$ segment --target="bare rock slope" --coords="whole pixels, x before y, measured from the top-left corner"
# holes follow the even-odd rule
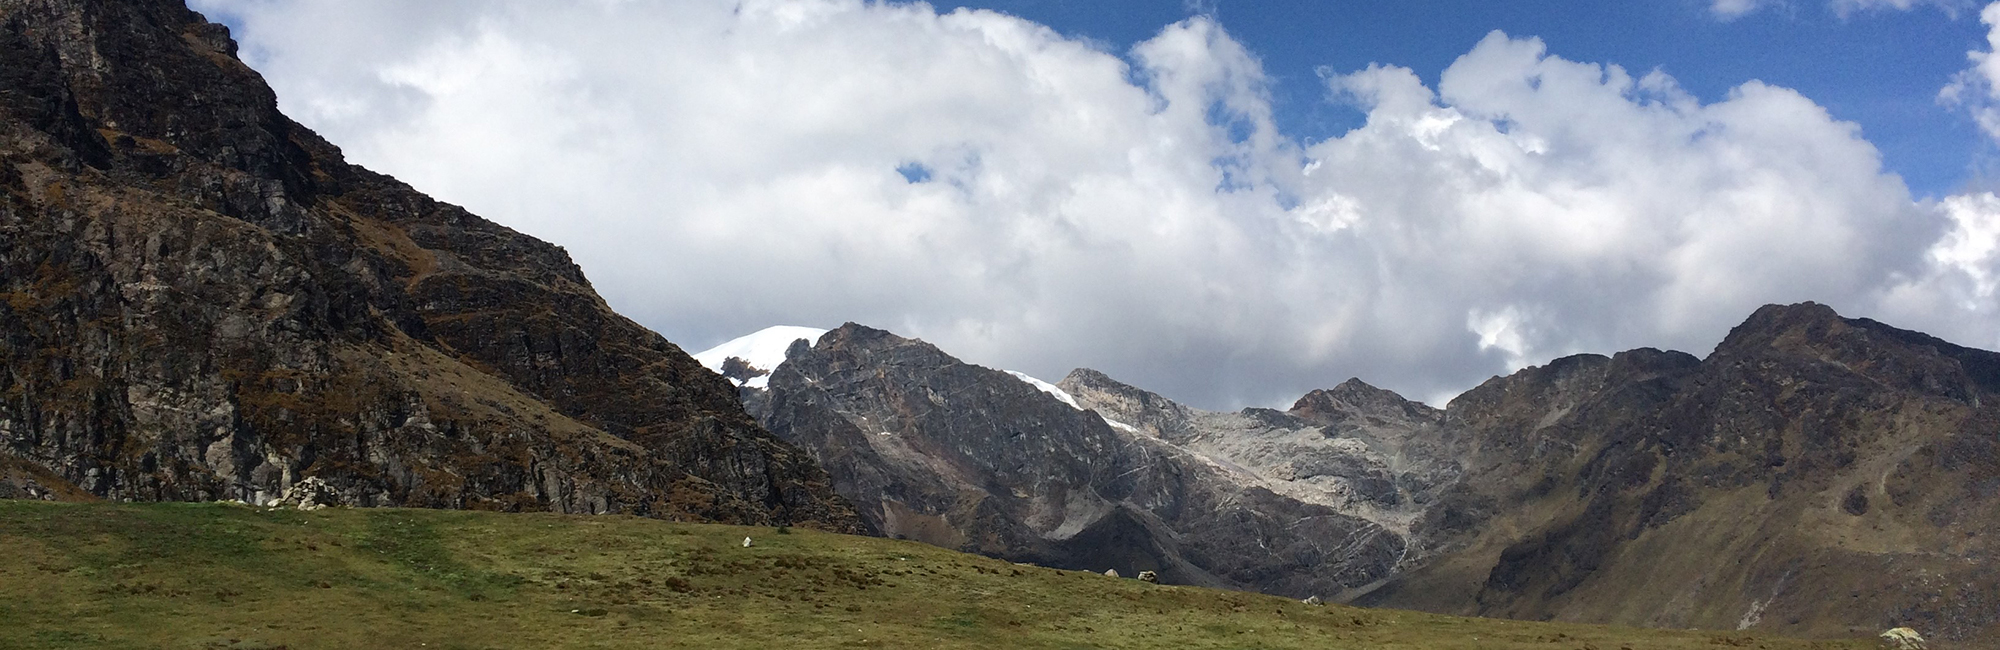
[[[610,311],[562,250],[433,200],[390,178],[345,163],[337,149],[279,113],[269,87],[238,59],[228,32],[173,0],[0,0],[0,496],[269,501],[306,477],[321,477],[341,502],[353,504],[621,513],[753,523],[812,524],[853,531],[859,522],[810,458],[762,430],[742,409],[732,387],[663,338]]]
[[[1178,449],[1222,470],[1233,483],[1263,488],[1299,501],[1319,505],[1363,519],[1394,532],[1405,541],[1396,569],[1416,565],[1428,554],[1433,531],[1421,519],[1457,475],[1459,467],[1441,454],[1436,444],[1444,412],[1353,379],[1334,388],[1310,392],[1287,411],[1252,407],[1235,412],[1212,412],[1181,405],[1159,395],[1120,382],[1092,369],[1077,369],[1057,385],[1083,406],[1118,422],[1132,422],[1135,431]],[[1350,597],[1369,587],[1348,591]]]
[[[921,341],[850,324],[821,336],[815,346],[799,340],[769,379],[768,389],[744,388],[749,407],[771,431],[813,452],[834,476],[836,489],[856,503],[864,519],[882,533],[1005,558],[1126,575],[1151,570],[1168,582],[1245,588],[1298,597],[1356,592],[1392,576],[1412,548],[1396,519],[1372,514],[1405,512],[1415,496],[1404,492],[1391,457],[1323,434],[1316,425],[1276,412],[1240,416],[1241,421],[1194,411],[1083,370],[1064,383],[1088,382],[1089,390],[1075,393],[1079,405],[1109,401],[1114,393],[1148,405],[1106,417],[1068,403],[1006,372],[966,364]],[[1181,439],[1203,417],[1228,420],[1238,433],[1281,439],[1257,452],[1204,454],[1201,440]],[[1277,454],[1290,457],[1286,469],[1264,468]],[[1365,500],[1376,510],[1349,507]],[[1213,446],[1239,450],[1224,439]]]

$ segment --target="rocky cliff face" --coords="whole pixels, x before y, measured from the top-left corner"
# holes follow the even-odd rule
[[[926,343],[851,324],[820,337],[817,346],[798,341],[763,389],[744,389],[750,408],[771,431],[814,452],[834,476],[837,490],[857,503],[864,518],[882,533],[1012,559],[1087,570],[1156,571],[1168,582],[1256,589],[1301,597],[1354,590],[1386,578],[1406,554],[1406,541],[1396,530],[1328,505],[1336,499],[1306,500],[1272,488],[1279,486],[1142,430],[1070,405],[1007,373],[965,364]],[[1103,390],[1133,390],[1100,382]]]
[[[279,113],[270,89],[237,59],[226,29],[171,1],[0,0],[0,467],[0,496],[49,496],[79,492],[118,499],[268,501],[305,476],[321,477],[349,504],[600,512],[855,529],[857,520],[810,458],[761,430],[736,401],[733,388],[663,338],[610,311],[562,250],[435,201],[392,179],[346,164],[337,149]]]
[[[1396,579],[1364,600],[1376,604],[1509,617],[1599,621],[1665,627],[1752,628],[1804,635],[1843,635],[1911,624],[1929,637],[1991,648],[2000,620],[2000,582],[1992,576],[2000,476],[2000,357],[1870,321],[1842,318],[1822,305],[1761,308],[1705,359],[1657,350],[1571,357],[1489,382],[1451,402],[1444,425],[1446,453],[1462,463],[1465,473],[1445,505],[1480,521],[1449,539],[1455,551]]]
[[[1305,395],[1290,411],[1250,408],[1231,413],[1211,412],[1180,405],[1161,396],[1119,382],[1091,369],[1078,369],[1058,384],[1081,404],[1119,422],[1133,422],[1136,430],[1226,471],[1228,480],[1357,517],[1394,532],[1404,542],[1395,569],[1419,565],[1432,549],[1433,530],[1421,525],[1423,516],[1457,476],[1458,467],[1437,449],[1443,412],[1355,380]],[[1332,595],[1349,598],[1372,587],[1371,583]]]

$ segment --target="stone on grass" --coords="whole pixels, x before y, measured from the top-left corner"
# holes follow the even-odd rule
[[[1141,581],[1149,583],[1158,583],[1158,574],[1154,571],[1146,570],[1139,573],[1136,578]]]
[[[1879,635],[1880,647],[1886,650],[1927,650],[1927,645],[1924,639],[1913,629],[1906,627],[1899,627],[1885,631]]]

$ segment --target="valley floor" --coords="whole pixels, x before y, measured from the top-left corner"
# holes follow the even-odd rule
[[[907,542],[800,530],[685,524],[633,518],[388,509],[285,510],[220,504],[82,504],[0,500],[0,647],[9,648],[1289,648],[1511,648],[1628,650],[1691,648],[1873,648],[1872,640],[1802,641],[1726,632],[1641,630],[1584,625],[1459,618],[1402,611],[1312,605],[1255,594],[1153,584],[1087,573],[1018,565]]]

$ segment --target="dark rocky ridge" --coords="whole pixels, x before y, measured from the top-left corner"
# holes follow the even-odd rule
[[[752,523],[791,523],[855,531],[859,522],[810,458],[761,430],[736,401],[732,387],[656,334],[610,311],[562,250],[431,199],[397,181],[345,163],[337,149],[281,114],[261,77],[238,61],[227,31],[173,1],[0,0],[0,284],[0,496],[54,496],[80,492],[116,499],[267,501],[304,476],[322,476],[346,504],[606,512]]]
[[[1994,379],[1999,356],[1863,319],[1843,319],[1823,305],[1806,304],[1760,308],[1706,359],[1655,350],[1571,357],[1490,381],[1456,399],[1447,409],[1446,453],[1462,462],[1465,474],[1443,507],[1479,521],[1449,539],[1455,551],[1402,576],[1364,599],[1364,603],[1517,618],[1577,620],[1666,627],[1751,628],[1796,635],[1844,635],[1908,624],[1958,647],[1993,647],[2000,624],[2000,580],[1993,579],[1994,537],[2000,530],[2000,407]]]
[[[836,489],[856,503],[864,519],[886,534],[1019,561],[1096,571],[1112,568],[1127,576],[1153,569],[1167,582],[1256,589],[1291,596],[1330,595],[1364,587],[1387,577],[1407,551],[1402,535],[1370,521],[1284,494],[1151,434],[1109,423],[1095,412],[1074,408],[1009,374],[960,362],[928,344],[849,323],[809,346],[799,340],[772,375],[767,390],[745,389],[746,402],[771,431],[815,453],[835,478]]]

